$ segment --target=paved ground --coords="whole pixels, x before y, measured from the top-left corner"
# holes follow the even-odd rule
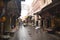
[[[21,26],[20,28],[16,33],[13,38],[9,39],[12,40],[60,40],[60,38],[51,34],[49,34],[41,30],[41,29],[37,31],[38,30],[36,30],[32,27],[27,27]]]

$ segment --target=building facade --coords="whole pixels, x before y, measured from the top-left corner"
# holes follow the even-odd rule
[[[53,1],[51,0],[34,0],[32,3],[32,11],[31,9],[32,12],[30,13],[34,14],[38,14],[39,12],[39,11],[43,10],[41,9],[48,5]],[[34,15],[35,19],[35,25],[39,24],[40,21],[37,19],[40,19],[40,16],[38,15]]]
[[[39,13],[42,18],[42,26],[44,27],[45,25],[45,29],[49,32],[52,33],[58,33],[60,36],[60,32],[59,34],[60,30],[60,25],[59,27],[60,23],[59,24],[60,20],[59,22],[60,18],[59,16],[60,16],[59,12],[60,14],[59,10],[60,2],[59,4],[60,1],[58,0],[54,0],[56,1],[52,1],[52,3],[46,6],[42,9],[43,10],[39,12],[41,13]],[[46,28],[47,28],[48,29],[46,29]],[[51,30],[48,30],[49,29]],[[58,31],[59,32],[57,32],[57,31]]]

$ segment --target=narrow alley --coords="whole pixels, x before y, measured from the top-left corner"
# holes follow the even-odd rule
[[[0,0],[0,40],[60,40],[60,0]]]

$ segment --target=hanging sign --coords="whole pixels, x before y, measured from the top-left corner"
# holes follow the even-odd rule
[[[6,17],[4,15],[1,19],[0,17],[0,22],[5,22],[6,21]]]

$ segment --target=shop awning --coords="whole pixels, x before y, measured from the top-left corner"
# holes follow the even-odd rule
[[[38,15],[44,14],[42,13],[46,11],[47,11],[52,8],[56,6],[60,5],[60,1],[58,2],[52,3],[46,6],[40,11],[39,11]]]

